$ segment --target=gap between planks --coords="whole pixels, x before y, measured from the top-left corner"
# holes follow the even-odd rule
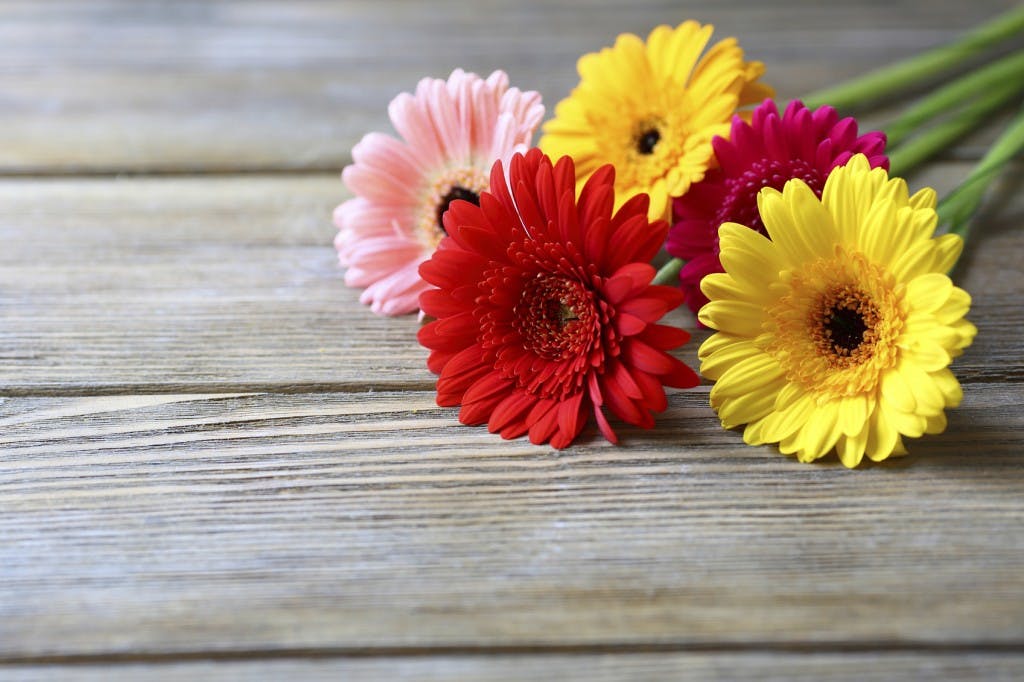
[[[358,647],[333,647],[215,650],[194,650],[171,652],[147,652],[50,655],[15,655],[0,658],[0,667],[28,665],[73,665],[158,663],[175,663],[201,661],[248,661],[257,660],[402,658],[429,657],[524,656],[577,656],[667,653],[714,654],[804,654],[808,655],[849,654],[999,654],[1003,653],[1020,654],[1024,649],[1024,640],[1017,642],[993,642],[985,641],[946,643],[880,640],[857,642],[726,642],[718,641],[696,642],[610,642],[585,644],[489,645],[458,645]]]

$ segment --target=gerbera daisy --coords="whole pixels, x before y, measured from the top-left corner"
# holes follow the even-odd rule
[[[667,217],[670,197],[684,194],[692,183],[701,179],[712,161],[712,138],[729,134],[729,122],[738,108],[756,103],[773,94],[770,88],[755,81],[765,72],[762,62],[747,62],[734,37],[721,40],[704,53],[714,27],[688,20],[675,28],[662,25],[652,31],[645,42],[633,34],[621,34],[613,47],[582,56],[578,62],[579,84],[568,97],[558,104],[555,118],[546,123],[540,145],[550,156],[571,155],[576,161],[580,184],[601,165],[613,163],[617,174],[616,190],[620,202],[640,191],[650,194],[649,216],[652,220]]]
[[[666,352],[687,342],[689,333],[656,321],[683,301],[677,288],[649,285],[656,272],[649,262],[658,251],[668,229],[665,221],[647,221],[648,196],[636,194],[614,213],[614,169],[608,166],[596,171],[576,201],[574,161],[564,156],[555,166],[538,148],[512,158],[508,184],[501,163],[493,165],[489,192],[482,192],[480,205],[455,200],[444,219],[448,236],[420,270],[424,279],[437,287],[421,294],[422,311],[438,319],[420,329],[419,341],[431,350],[427,366],[439,376],[437,402],[443,406],[461,406],[459,420],[468,425],[488,423],[489,430],[509,439],[528,433],[531,441],[564,448],[577,437],[592,413],[602,434],[613,443],[617,439],[604,414],[604,408],[626,423],[649,429],[654,424],[652,413],[666,409],[664,386],[692,387],[700,380],[690,368]]]
[[[508,87],[508,75],[497,70],[486,79],[456,69],[447,80],[425,78],[419,82],[415,94],[402,93],[389,104],[389,116],[401,139],[378,133],[367,134],[353,149],[353,164],[345,168],[341,179],[356,196],[337,207],[333,216],[339,231],[335,243],[341,264],[348,268],[344,277],[348,286],[365,288],[359,300],[378,314],[395,315],[416,311],[419,294],[428,287],[418,276],[418,265],[430,256],[445,233],[442,218],[450,202],[457,199],[475,202],[487,187],[487,174],[494,160],[507,160],[516,151],[525,151],[544,113],[539,94]]]
[[[719,258],[718,227],[724,222],[736,222],[765,234],[764,226],[758,213],[757,196],[763,186],[781,190],[788,180],[799,177],[819,198],[831,170],[843,165],[856,153],[866,154],[871,166],[889,169],[885,152],[885,134],[872,131],[858,137],[858,126],[853,118],[840,119],[835,110],[827,105],[812,112],[799,101],[792,101],[780,117],[775,101],[767,100],[753,111],[751,124],[734,117],[729,138],[716,137],[712,143],[719,167],[711,170],[682,196],[673,200],[674,224],[670,230],[665,249],[672,255],[687,261],[678,275],[688,305],[695,314],[708,300],[700,291],[700,282],[706,274],[723,271]]]
[[[971,298],[946,276],[963,247],[958,235],[932,236],[936,227],[935,192],[928,188],[909,197],[906,183],[857,155],[845,166],[834,170],[826,181],[821,200],[803,180],[789,180],[781,193],[768,187],[758,195],[759,213],[770,238],[746,226],[728,222],[720,227],[721,259],[726,272],[706,276],[701,287],[711,301],[700,310],[700,320],[717,331],[700,347],[701,373],[716,381],[709,398],[726,429],[745,424],[744,439],[748,444],[779,443],[781,451],[807,463],[835,449],[846,467],[855,467],[865,454],[876,462],[905,452],[902,437],[941,432],[946,426],[944,408],[959,405],[963,392],[948,366],[972,341],[977,329],[964,318]]]

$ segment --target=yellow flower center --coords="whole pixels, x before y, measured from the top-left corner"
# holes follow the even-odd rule
[[[898,358],[897,340],[904,324],[905,316],[902,294],[891,274],[870,262],[860,253],[847,254],[840,247],[834,258],[820,259],[797,271],[787,272],[779,285],[785,289],[775,304],[768,309],[764,324],[763,347],[777,358],[788,379],[825,400],[875,392],[883,371],[895,365]]]
[[[446,233],[443,222],[443,217],[452,201],[463,200],[479,205],[480,193],[488,188],[488,177],[477,167],[450,169],[438,176],[425,192],[419,219],[417,223],[420,240],[431,249],[435,248]]]
[[[879,324],[881,320],[878,309],[867,293],[852,285],[847,284],[833,287],[822,295],[816,310],[812,310],[808,321],[810,333],[819,352],[834,368],[843,368],[861,364],[871,358],[877,340]]]

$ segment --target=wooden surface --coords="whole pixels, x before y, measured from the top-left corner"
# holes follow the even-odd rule
[[[978,340],[954,366],[966,393],[945,434],[912,443],[910,457],[851,472],[834,463],[805,466],[721,429],[707,404],[708,386],[673,394],[656,431],[623,430],[623,446],[613,448],[588,430],[578,444],[560,453],[457,425],[454,410],[436,408],[414,317],[380,319],[361,306],[336,265],[330,210],[346,196],[337,175],[362,132],[387,128],[386,101],[424,75],[505,67],[519,86],[541,90],[550,110],[575,81],[574,58],[611,42],[616,33],[694,17],[738,37],[784,96],[792,96],[934,45],[1012,6],[1014,2],[692,3],[547,3],[215,2],[0,2],[0,680],[182,679],[586,679],[1024,679],[1024,397],[1021,331],[1024,326],[1024,208],[1018,164],[993,198],[957,276],[973,295]],[[964,176],[992,133],[981,133],[911,180],[944,192]],[[680,356],[693,364],[700,332]],[[690,314],[677,311],[671,321],[692,328]]]

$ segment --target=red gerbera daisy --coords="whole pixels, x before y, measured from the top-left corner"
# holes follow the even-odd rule
[[[509,439],[528,433],[532,443],[564,448],[574,440],[593,413],[601,433],[612,443],[618,442],[602,408],[627,423],[649,429],[654,424],[652,413],[666,409],[664,386],[691,387],[700,382],[695,372],[666,352],[687,342],[688,332],[656,322],[684,299],[679,289],[650,285],[656,270],[649,264],[666,236],[667,224],[660,220],[648,223],[648,195],[639,193],[614,213],[614,169],[608,165],[593,174],[576,201],[574,162],[565,156],[555,164],[537,148],[524,155],[512,157],[508,183],[501,162],[493,164],[488,192],[480,193],[480,205],[454,200],[443,220],[448,235],[419,270],[423,279],[439,288],[421,293],[420,309],[436,319],[419,330],[419,341],[431,351],[427,366],[439,375],[437,402],[443,406],[461,406],[459,421],[473,425],[487,423],[489,430]]]
[[[749,124],[737,117],[733,119],[729,140],[717,136],[712,143],[719,167],[710,171],[684,195],[673,201],[674,222],[665,247],[670,254],[687,261],[680,273],[680,284],[689,307],[696,313],[708,300],[700,290],[700,283],[707,274],[724,271],[719,258],[718,227],[725,222],[735,222],[766,234],[757,206],[757,195],[764,186],[781,190],[788,180],[796,178],[805,181],[820,199],[826,179],[834,168],[845,165],[854,154],[864,154],[872,167],[888,168],[884,133],[872,131],[858,137],[858,126],[854,118],[840,119],[834,109],[827,106],[811,111],[798,101],[791,102],[780,118],[775,102],[769,99],[755,109]]]

